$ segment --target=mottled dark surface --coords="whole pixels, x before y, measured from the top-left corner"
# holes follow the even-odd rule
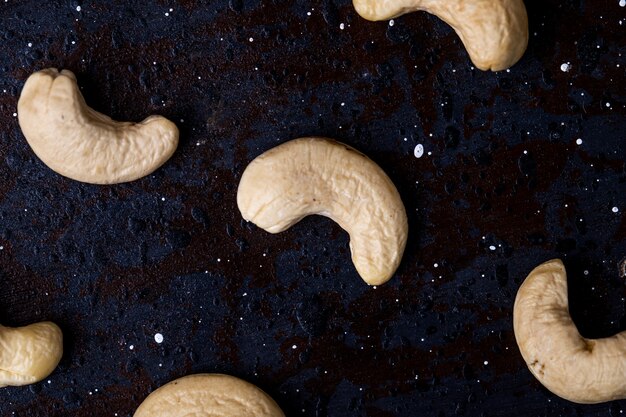
[[[0,3],[0,314],[3,325],[22,325],[41,320],[57,321],[65,333],[65,353],[59,368],[45,381],[28,387],[0,389],[0,416],[130,416],[149,391],[177,377],[196,372],[225,372],[247,379],[269,392],[289,416],[620,416],[626,401],[590,406],[574,405],[551,394],[530,375],[517,349],[512,328],[512,308],[516,290],[528,272],[542,261],[562,256],[570,274],[572,313],[584,336],[599,337],[626,329],[626,288],[618,266],[626,256],[626,9],[616,0],[528,0],[532,36],[527,54],[510,72],[484,73],[473,69],[457,37],[445,24],[422,12],[399,18],[391,25],[360,20],[348,1],[79,1],[5,1]],[[270,235],[242,221],[235,202],[238,179],[250,159],[277,144],[304,135],[323,135],[342,140],[369,155],[386,170],[399,188],[410,218],[410,238],[402,265],[392,281],[373,290],[360,280],[349,259],[348,236],[326,218],[309,218],[281,235]],[[51,66],[74,70],[91,106],[120,120],[139,120],[154,112],[173,119],[181,128],[181,143],[175,157],[153,175],[132,183],[106,187],[81,184],[57,175],[36,158],[22,136],[14,113],[21,88],[29,73]],[[427,150],[421,159],[412,156],[418,142]],[[154,342],[156,332],[164,335],[163,344]],[[570,62],[570,72],[561,71],[561,64]]]

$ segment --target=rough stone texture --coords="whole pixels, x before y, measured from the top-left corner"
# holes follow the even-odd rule
[[[22,416],[129,416],[152,389],[191,372],[223,372],[244,378],[271,394],[288,416],[511,416],[618,416],[626,402],[579,407],[548,393],[528,371],[515,345],[512,323],[513,300],[520,282],[540,262],[561,256],[570,275],[572,315],[584,336],[605,336],[625,328],[625,286],[618,269],[626,255],[626,77],[626,11],[617,1],[528,0],[531,39],[528,53],[511,71],[496,74],[474,71],[454,31],[422,12],[396,19],[394,25],[362,21],[347,1],[107,1],[0,1],[0,255],[0,317],[5,325],[21,325],[43,320],[57,321],[65,333],[65,356],[48,380],[30,387],[0,390],[0,414]],[[369,290],[350,263],[346,234],[325,218],[310,218],[276,237],[243,223],[236,207],[236,185],[245,165],[254,157],[277,144],[304,135],[326,135],[354,146],[375,160],[395,182],[407,207],[411,231],[403,263],[390,283]],[[155,112],[179,123],[182,141],[174,157],[152,176],[132,183],[109,187],[91,186],[65,179],[45,167],[27,146],[14,116],[19,92],[30,72],[52,66],[74,70],[90,106],[119,120],[139,120]],[[421,142],[425,155],[417,160],[412,151]],[[163,344],[154,342],[156,332],[164,335]]]

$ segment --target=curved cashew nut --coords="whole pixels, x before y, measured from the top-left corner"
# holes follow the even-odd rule
[[[177,127],[170,121],[160,116],[151,116],[140,123],[118,122],[88,107],[77,85],[75,75],[69,70],[46,69],[32,74],[25,83],[18,104],[19,124],[29,144],[37,156],[51,169],[62,175],[78,181],[96,184],[111,184],[132,181],[152,173],[170,158],[177,147],[179,134]]]
[[[177,379],[159,388],[150,394],[136,410],[134,417],[157,417],[200,416],[241,417],[286,417],[271,397],[257,387],[240,379],[231,376],[219,374],[196,374]]]
[[[363,154],[344,144],[326,138],[300,138],[280,145],[264,153],[251,162],[243,174],[238,188],[237,203],[243,217],[271,233],[278,233],[287,229],[308,215],[317,214],[331,218],[349,233],[353,263],[362,278],[370,285],[377,285],[388,281],[399,265],[406,244],[408,229],[406,212],[397,189],[381,168]]]
[[[18,328],[12,328],[0,326],[0,387],[13,386],[20,386],[34,383],[42,380],[52,373],[61,359],[63,352],[62,332],[56,324],[49,322],[41,322]]]
[[[626,332],[622,332],[608,338],[598,339],[587,339],[581,336],[569,314],[566,272],[562,261],[555,259],[538,266],[528,276],[517,293],[514,308],[514,332],[521,353],[531,372],[543,385],[556,395],[576,403],[591,404],[626,398]]]
[[[456,32],[465,46],[472,61],[478,69],[485,70],[500,71],[508,68],[515,64],[523,55],[527,47],[529,35],[528,30],[528,19],[526,10],[523,0],[353,0],[354,7],[359,15],[368,20],[376,21],[390,19],[414,11],[425,11],[437,16],[451,26]]]

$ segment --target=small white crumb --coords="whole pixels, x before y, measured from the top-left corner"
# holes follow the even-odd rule
[[[414,155],[416,158],[420,158],[423,156],[424,152],[424,146],[421,144],[417,144],[414,150]]]
[[[344,23],[340,23],[339,27],[341,29],[339,30],[343,30],[345,29],[345,25]]]
[[[81,6],[77,6],[76,9],[77,12],[80,12],[81,10]]]
[[[253,42],[254,41],[253,37],[250,37],[249,40],[249,42]]]
[[[626,0],[620,0],[619,5],[621,7],[626,7]]]
[[[561,64],[560,68],[562,72],[569,72],[571,68],[571,64],[568,62],[566,63]]]
[[[154,335],[154,339],[156,343],[161,344],[163,342],[164,338],[162,334],[161,333],[157,333]]]
[[[389,21],[389,26],[394,26],[395,23],[393,19]]]
[[[612,210],[613,213],[618,213],[619,211],[618,207],[613,207]],[[0,247],[1,250],[3,248],[1,247]]]
[[[496,249],[496,247],[492,245],[490,247],[489,245],[489,249],[492,251],[495,251]]]
[[[488,365],[489,362],[485,360],[484,362],[483,362],[485,366]]]
[[[129,348],[129,350],[134,350],[134,345],[130,345]]]
[[[576,140],[576,144],[578,145],[582,145],[583,141],[581,138],[579,138]]]
[[[297,349],[297,345],[294,344],[292,347],[292,349],[295,349],[293,350]]]

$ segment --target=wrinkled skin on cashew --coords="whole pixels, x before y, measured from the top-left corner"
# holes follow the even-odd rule
[[[566,271],[562,262],[556,259],[538,266],[528,276],[518,291],[514,308],[514,332],[521,353],[531,372],[543,385],[556,395],[576,403],[591,404],[626,398],[626,332],[619,333],[611,337],[600,339],[587,339],[581,336],[569,313]]]
[[[58,326],[50,322],[41,322],[23,327],[15,328],[0,326],[0,387],[13,386],[20,386],[38,382],[50,375],[59,363],[63,353],[63,342],[62,333]]]
[[[271,233],[278,233],[287,229],[308,215],[317,214],[331,218],[349,233],[353,263],[363,280],[370,285],[381,284],[389,280],[399,265],[407,241],[408,225],[405,209],[397,189],[381,168],[363,154],[344,144],[326,138],[301,138],[284,143],[264,153],[251,162],[242,176],[237,195],[237,202],[243,218]]]
[[[179,417],[183,416],[230,417],[286,417],[274,400],[256,386],[234,377],[220,374],[196,374],[177,379],[157,389],[148,396],[135,412],[134,417]]]
[[[527,47],[529,35],[528,30],[528,19],[526,10],[523,0],[353,0],[354,7],[359,15],[368,20],[386,20],[415,11],[425,11],[437,16],[451,26],[459,36],[475,66],[482,70],[500,71],[508,68],[515,64],[521,58]]]
[[[67,70],[46,69],[32,74],[25,83],[18,104],[18,116],[21,129],[33,151],[46,165],[59,174],[78,181],[95,184],[112,184],[132,181],[152,173],[170,158],[178,145],[179,132],[174,123],[160,116],[151,116],[139,123],[118,122],[88,107],[77,85],[75,75]]]

